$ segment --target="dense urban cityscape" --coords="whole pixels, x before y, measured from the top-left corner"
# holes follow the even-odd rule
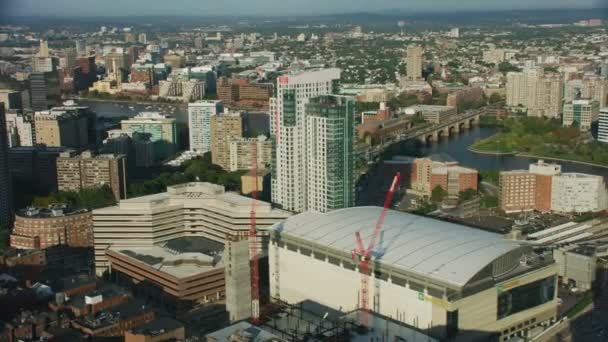
[[[246,16],[234,7],[235,16],[182,14],[141,11],[125,0],[125,11],[70,16],[65,0],[45,17],[43,1],[29,0],[0,9],[0,82],[0,341],[251,342],[357,341],[608,341],[608,7],[592,1],[592,8],[558,6],[541,0],[537,9],[516,0],[511,7],[493,6],[484,11],[470,9],[477,2],[466,0],[459,11],[354,10],[334,11],[320,15]],[[39,2],[36,11],[24,5]]]

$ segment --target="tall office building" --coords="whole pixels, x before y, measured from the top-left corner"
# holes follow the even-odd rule
[[[528,82],[529,89],[528,112],[528,116],[555,118],[559,118],[563,108],[564,83],[562,76],[555,74],[545,74],[541,71],[532,82]],[[530,88],[530,86],[535,84],[536,88]]]
[[[164,115],[157,112],[142,112],[132,118],[121,121],[121,129],[127,131],[144,135],[149,136],[149,140],[154,144],[154,152],[156,159],[163,159],[175,153],[179,143],[179,132],[177,128],[177,124],[176,119],[168,115]]]
[[[408,46],[407,51],[407,71],[406,69],[407,74],[406,76],[407,80],[422,80],[422,48],[419,46]]]
[[[608,143],[608,107],[605,107],[600,110],[599,114],[598,135],[598,141],[605,143]]]
[[[591,125],[599,119],[599,104],[597,101],[588,99],[577,99],[565,104],[563,108],[563,126],[576,126],[582,131],[588,131],[591,129]]]
[[[306,106],[305,129],[307,210],[322,212],[354,206],[354,188],[353,153],[355,104],[352,98],[341,96],[329,95],[312,98]]]
[[[279,77],[277,81],[276,96],[270,99],[271,135],[275,145],[271,167],[272,183],[272,201],[286,209],[294,211],[303,211],[307,210],[306,139],[306,105],[311,98],[318,96],[333,94],[340,76],[340,69],[331,68],[297,72]]]
[[[590,99],[598,101],[601,108],[608,106],[608,77],[589,76],[591,77],[585,77],[582,81],[583,85],[582,88],[581,97]]]
[[[40,43],[38,55],[40,57],[49,57],[48,41],[41,38]]]
[[[506,93],[506,104],[513,109],[523,111],[527,110],[528,116],[556,118],[561,114],[564,95],[564,82],[562,76],[555,74],[545,74],[542,68],[531,68],[521,72],[511,72],[507,74]]]
[[[254,144],[256,147],[256,152],[257,168],[261,175],[261,170],[268,168],[272,158],[272,142],[265,135],[261,135],[256,138],[243,138],[233,139],[230,143],[230,171],[251,170],[253,165],[253,158]]]
[[[147,44],[147,37],[146,33],[141,33],[138,35],[138,39],[139,43],[143,44]]]
[[[30,74],[30,88],[31,108],[35,111],[42,111],[48,109],[47,94],[48,92],[46,82],[45,74],[40,72],[35,72]]]
[[[9,147],[30,146],[34,146],[34,128],[31,116],[14,112],[6,114],[6,124]]]
[[[70,70],[70,74],[76,63],[77,54],[76,49],[72,48],[67,48],[65,49],[64,50],[64,54],[63,63],[60,63],[60,66],[65,69]]]
[[[12,183],[10,175],[9,157],[8,153],[9,149],[7,138],[7,132],[6,125],[4,104],[0,102],[0,190],[0,229],[10,229],[13,225],[13,218],[14,214],[13,207],[13,200]]]
[[[88,131],[89,117],[78,109],[87,107],[78,107],[71,109],[68,107],[55,107],[50,110],[35,112],[34,117],[35,136],[36,144],[41,144],[50,147],[60,147],[83,148],[87,146],[89,137]]]
[[[109,186],[114,196],[117,201],[126,198],[127,183],[126,168],[126,159],[124,155],[103,154],[99,155],[95,155],[89,151],[84,151],[79,155],[75,155],[70,152],[63,152],[57,160],[57,181],[59,191],[78,191],[88,188],[93,188],[105,185]]]
[[[6,110],[13,109],[22,109],[23,105],[23,97],[21,92],[16,90],[8,89],[0,89],[0,102],[4,102],[4,107]]]
[[[231,141],[242,137],[243,125],[242,119],[240,113],[229,113],[217,116],[212,116],[210,124],[211,124],[211,149],[212,163],[220,166],[225,170],[230,170],[230,145]]]
[[[522,72],[510,72],[507,74],[506,91],[506,105],[512,108],[519,107],[527,107],[527,75]]]
[[[87,49],[86,42],[85,40],[77,39],[75,42],[75,46],[77,55],[83,55],[87,54]]]
[[[188,104],[190,151],[204,153],[211,151],[211,118],[223,112],[223,102],[218,100],[211,100],[207,101],[198,101]]]

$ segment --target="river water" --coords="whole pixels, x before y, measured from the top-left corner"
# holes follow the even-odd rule
[[[457,161],[462,165],[482,170],[504,170],[527,169],[530,163],[534,162],[538,159],[531,159],[509,155],[502,156],[479,154],[468,151],[468,147],[477,140],[486,138],[496,133],[498,129],[493,127],[476,127],[472,129],[451,137],[447,139],[443,139],[438,142],[425,145],[417,143],[409,143],[396,146],[391,149],[391,154],[419,157],[435,154],[445,154],[451,157]],[[564,172],[577,172],[600,175],[608,179],[608,168],[596,167],[588,165],[567,162],[555,161],[561,165]]]

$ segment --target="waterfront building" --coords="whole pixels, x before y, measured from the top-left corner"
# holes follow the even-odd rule
[[[178,147],[179,143],[179,134],[176,119],[169,115],[165,115],[158,112],[142,112],[130,119],[121,121],[121,129],[127,131],[144,135],[149,136],[149,140],[154,144],[155,159],[164,159],[174,154]]]
[[[528,81],[529,98],[528,101],[528,116],[554,118],[558,118],[562,112],[563,95],[564,89],[563,82],[563,77],[557,74],[545,74],[541,71],[539,71],[536,78]]]
[[[525,108],[527,105],[527,76],[522,72],[507,72],[506,91],[506,105],[512,108],[518,108],[516,107]]]
[[[448,193],[450,198],[458,198],[460,192],[470,189],[477,190],[478,186],[478,174],[477,170],[459,166],[457,162],[445,156],[439,155],[433,155],[423,158],[416,158],[413,162],[411,167],[410,182],[411,189],[408,192],[422,196],[430,197],[434,188],[439,186]]]
[[[579,173],[562,173],[560,165],[547,163],[541,160],[534,164],[530,164],[529,170],[501,171],[499,177],[499,200],[500,208],[508,213],[527,211],[571,213],[597,212],[608,208],[608,194],[603,177]]]
[[[598,121],[599,117],[599,102],[591,99],[576,99],[569,103],[564,104],[563,111],[563,126],[576,126],[582,131],[589,131],[593,123]]]
[[[55,107],[49,110],[40,111],[34,112],[35,139],[37,144],[44,145],[50,147],[68,147],[78,149],[84,148],[88,146],[89,140],[88,130],[90,117],[86,111],[88,107],[70,106],[64,107]]]
[[[206,153],[211,151],[211,118],[218,115],[224,111],[223,102],[218,100],[207,100],[203,101],[198,101],[188,104],[188,109],[190,144],[190,152]]]
[[[531,68],[521,72],[510,72],[507,74],[506,93],[506,104],[513,110],[522,112],[527,111],[528,116],[558,118],[562,112],[562,104],[564,96],[564,82],[562,77],[557,74],[545,74],[542,68]]]

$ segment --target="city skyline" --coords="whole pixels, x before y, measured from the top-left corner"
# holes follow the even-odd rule
[[[121,10],[109,13],[103,5],[94,1],[55,0],[51,3],[41,0],[22,0],[6,4],[3,10],[7,17],[16,16],[81,16],[85,17],[102,16],[126,16],[130,15],[145,16],[163,15],[212,16],[273,16],[280,15],[301,16],[317,14],[329,14],[363,12],[417,13],[424,12],[449,12],[499,10],[569,9],[605,8],[606,4],[599,0],[538,0],[532,5],[526,0],[515,0],[508,2],[488,2],[481,0],[465,0],[452,4],[450,0],[434,0],[421,4],[413,0],[378,0],[372,8],[367,1],[359,0],[352,1],[340,0],[329,1],[311,0],[306,2],[270,0],[259,0],[254,3],[242,0],[228,0],[220,3],[205,1],[183,0],[178,7],[173,3],[160,1],[130,0],[122,3]],[[81,11],[86,7],[88,12]]]

